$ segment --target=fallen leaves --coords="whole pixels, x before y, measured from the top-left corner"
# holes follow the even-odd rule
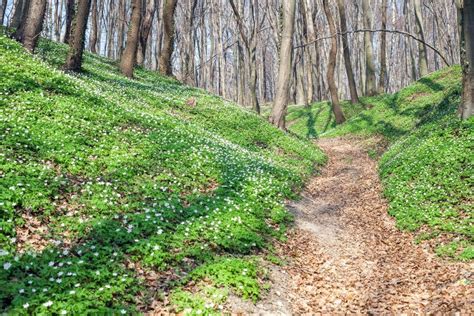
[[[375,313],[452,313],[459,312],[467,314],[474,312],[474,287],[472,281],[474,270],[472,264],[443,261],[421,246],[415,245],[412,235],[398,230],[392,218],[387,215],[387,204],[381,196],[381,186],[378,176],[376,162],[370,159],[357,139],[322,139],[318,144],[329,154],[329,161],[321,176],[316,177],[308,186],[302,201],[290,206],[296,216],[297,227],[288,233],[288,243],[276,245],[279,253],[289,258],[290,264],[284,268],[291,277],[289,299],[294,314]]]

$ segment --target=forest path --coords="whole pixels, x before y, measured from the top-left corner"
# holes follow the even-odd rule
[[[272,289],[265,299],[252,308],[243,308],[243,314],[287,315],[315,314],[366,313],[401,313],[416,312],[423,313],[460,311],[464,314],[472,314],[474,310],[474,285],[468,281],[474,276],[473,265],[443,261],[421,246],[414,243],[412,235],[398,230],[393,219],[387,213],[387,204],[381,194],[382,190],[377,170],[377,162],[369,157],[360,142],[354,139],[321,139],[318,144],[330,157],[321,175],[315,177],[304,191],[302,200],[290,204],[290,208],[296,218],[296,227],[290,231],[288,242],[277,245],[279,253],[288,259],[288,264],[271,272]]]

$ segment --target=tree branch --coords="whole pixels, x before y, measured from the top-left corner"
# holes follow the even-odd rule
[[[379,29],[361,29],[357,30],[343,32],[337,32],[336,34],[324,37],[319,38],[315,40],[304,44],[299,46],[294,47],[294,49],[304,48],[313,44],[320,41],[330,39],[338,35],[343,36],[350,34],[359,33],[367,33],[365,32],[376,33],[381,32],[398,34],[406,36],[415,40],[425,45],[432,50],[438,55],[440,56],[443,61],[447,66],[451,66],[451,65],[444,56],[438,49],[412,34],[407,32],[397,30]]]

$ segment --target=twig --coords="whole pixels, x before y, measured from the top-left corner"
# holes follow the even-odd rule
[[[406,36],[411,38],[423,44],[434,51],[438,55],[440,56],[443,61],[447,66],[451,66],[451,65],[444,56],[438,49],[426,42],[412,34],[407,32],[397,30],[381,29],[358,29],[360,30],[355,30],[344,32],[337,32],[336,34],[324,37],[319,38],[313,41],[294,47],[294,49],[304,48],[315,43],[319,41],[330,39],[338,35],[343,36],[350,34],[359,33],[367,33],[365,32],[376,33],[381,32],[398,34]]]

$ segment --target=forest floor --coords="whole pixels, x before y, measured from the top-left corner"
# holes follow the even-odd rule
[[[281,267],[271,269],[272,288],[268,296],[256,305],[249,303],[235,303],[231,308],[234,312],[248,314],[269,314],[273,315],[329,313],[405,313],[409,312],[430,313],[460,312],[471,315],[474,311],[474,285],[470,281],[473,276],[474,267],[472,263],[446,261],[435,256],[428,246],[416,245],[413,236],[396,228],[394,219],[387,214],[387,203],[383,198],[377,170],[377,162],[369,157],[361,141],[353,138],[319,139],[318,144],[327,154],[330,160],[321,175],[314,178],[307,187],[300,201],[292,203],[290,207],[295,216],[295,227],[289,232],[288,242],[277,245],[277,251],[289,262]]]

